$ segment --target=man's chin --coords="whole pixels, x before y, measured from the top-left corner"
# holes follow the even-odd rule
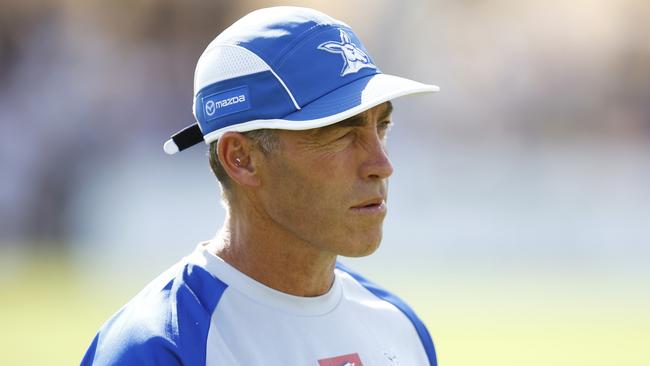
[[[381,233],[376,239],[370,240],[367,238],[362,239],[345,246],[338,254],[342,256],[349,257],[364,257],[372,254],[379,248],[381,241]]]

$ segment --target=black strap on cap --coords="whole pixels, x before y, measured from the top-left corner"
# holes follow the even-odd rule
[[[165,144],[165,151],[169,154],[173,154],[179,151],[182,151],[199,143],[203,141],[203,135],[199,127],[198,123],[193,123],[195,124],[190,125],[174,134]]]

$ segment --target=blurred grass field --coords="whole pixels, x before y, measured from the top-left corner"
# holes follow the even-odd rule
[[[393,273],[371,274],[371,278],[396,291],[413,306],[428,326],[435,341],[440,366],[483,365],[640,365],[650,365],[650,297],[643,281],[622,286],[592,278],[551,279],[541,283],[519,277],[495,276],[488,279],[471,274],[459,275],[448,272],[397,276]],[[0,283],[0,325],[0,365],[71,365],[78,364],[86,348],[102,323],[152,278],[153,274],[117,275],[109,278],[76,272],[66,259],[41,255],[29,261],[29,265],[2,272]]]

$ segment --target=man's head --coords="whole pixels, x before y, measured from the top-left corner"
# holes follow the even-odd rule
[[[210,145],[211,165],[222,185],[231,215],[254,214],[265,225],[334,253],[352,256],[369,255],[377,246],[381,237],[381,225],[386,212],[387,179],[393,171],[385,152],[385,133],[392,108],[390,100],[405,95],[437,91],[438,87],[382,73],[355,33],[347,24],[312,9],[293,7],[273,7],[252,12],[230,26],[210,43],[197,62],[194,84],[194,115],[197,122],[173,136],[164,146],[166,153],[173,154],[203,140]]]
[[[372,253],[377,247],[382,237],[382,223],[386,213],[388,178],[392,173],[392,167],[386,152],[386,140],[392,109],[391,102],[386,102],[339,123],[316,129],[296,131],[280,130],[244,134],[235,132],[226,133],[211,149],[211,163],[222,184],[226,199],[235,215],[244,212],[256,212],[265,226],[269,225],[325,251],[347,256],[362,256]]]

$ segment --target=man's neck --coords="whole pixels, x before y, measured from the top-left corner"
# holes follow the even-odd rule
[[[320,250],[272,225],[264,225],[248,218],[228,214],[220,232],[215,238],[216,255],[246,275],[271,288],[291,295],[309,297],[322,295],[330,289],[333,282],[336,257],[333,253]]]

